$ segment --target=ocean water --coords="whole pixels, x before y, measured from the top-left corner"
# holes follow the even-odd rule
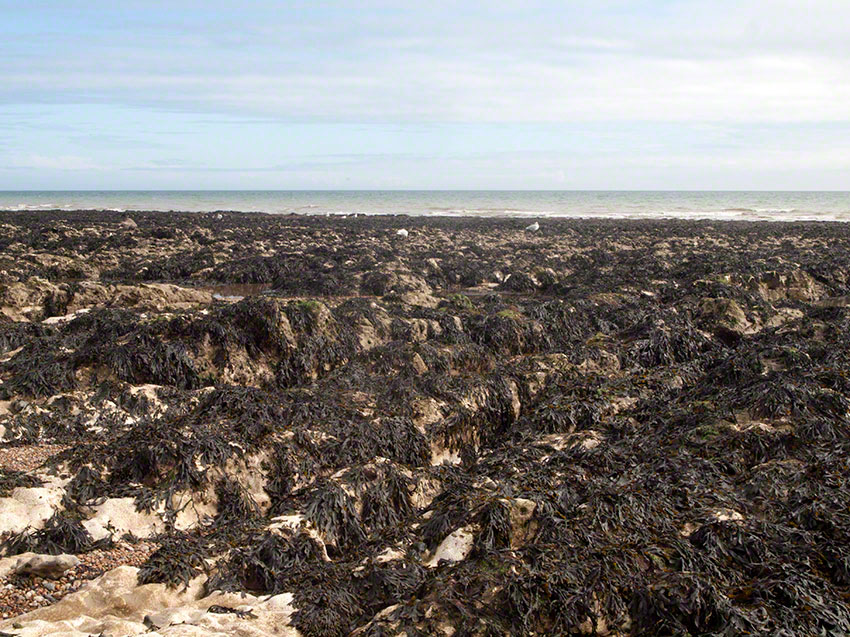
[[[0,191],[0,210],[97,209],[120,211],[148,210],[197,212],[221,210],[283,214],[389,214],[500,217],[556,217],[665,218],[792,221],[799,220],[850,221],[850,192],[804,191],[800,192],[734,191]]]

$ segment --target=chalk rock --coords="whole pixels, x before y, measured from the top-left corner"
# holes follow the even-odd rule
[[[361,292],[368,295],[381,296],[390,293],[401,294],[411,292],[430,294],[434,291],[424,278],[408,271],[400,270],[376,270],[365,275],[361,283]]]
[[[232,635],[255,637],[270,635],[297,637],[300,633],[290,625],[293,595],[285,593],[266,599],[247,594],[217,592],[205,597],[201,596],[205,577],[201,576],[192,580],[186,589],[168,589],[165,584],[137,585],[138,568],[121,566],[84,585],[82,589],[67,596],[55,604],[0,622],[0,632],[12,632],[20,637],[40,637],[44,635],[60,635],[70,637],[81,637],[100,634],[117,636],[144,635],[213,637]],[[212,605],[247,613],[208,612]]]
[[[400,295],[401,300],[408,305],[430,308],[435,308],[439,305],[440,299],[430,294],[419,292],[407,292]]]
[[[426,564],[429,568],[438,566],[441,560],[452,562],[458,562],[464,560],[470,553],[473,547],[476,528],[475,525],[467,525],[456,530],[449,535],[442,541]]]
[[[136,537],[144,538],[163,531],[165,527],[161,518],[157,515],[137,511],[134,498],[112,498],[95,507],[95,517],[81,523],[96,541],[108,537],[113,533],[120,537],[123,533],[132,532]]]
[[[751,333],[758,331],[747,318],[743,310],[735,300],[724,298],[704,298],[700,303],[700,311],[702,318],[708,321],[719,335],[730,333],[740,335]]]
[[[168,311],[190,309],[200,305],[206,305],[212,302],[212,294],[207,291],[158,282],[122,285],[104,285],[98,282],[84,281],[75,284],[72,292],[68,292],[67,311],[79,313],[84,309],[101,306],[118,307],[135,307],[139,309],[158,311]]]
[[[528,499],[520,498],[506,500],[510,510],[511,534],[511,547],[515,549],[521,547],[531,540],[538,529],[538,525],[533,518],[537,506],[536,502]]]
[[[49,484],[43,487],[28,488],[24,487],[15,488],[9,497],[0,498],[0,534],[7,532],[14,533],[19,533],[29,527],[36,529],[41,528],[46,520],[50,518],[61,501],[64,490],[57,484]]]
[[[46,555],[31,553],[25,553],[17,556],[0,559],[0,577],[11,575],[31,575],[49,579],[58,579],[65,572],[79,565],[80,561],[76,556],[68,554],[52,555]]]
[[[135,221],[131,217],[127,217],[118,224],[120,226],[124,228],[131,229],[135,229],[138,227]]]
[[[40,320],[43,316],[43,306],[46,299],[57,291],[57,286],[42,277],[33,276],[25,281],[6,283],[0,291],[0,313],[16,321]]]
[[[806,302],[811,302],[821,298],[824,294],[824,289],[814,278],[805,271],[797,269],[789,272],[766,272],[756,276],[738,276],[732,277],[732,281],[744,287],[757,294],[766,301],[773,302],[781,301],[785,299]]]

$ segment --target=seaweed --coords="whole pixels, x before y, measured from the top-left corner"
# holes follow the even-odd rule
[[[201,385],[200,376],[184,345],[177,343],[164,343],[147,335],[139,335],[128,342],[110,350],[104,357],[106,363],[114,372],[118,379],[135,384],[145,384],[149,383],[174,386],[183,389],[192,389]]]
[[[411,500],[412,482],[392,467],[381,466],[377,475],[368,486],[362,497],[362,510],[361,517],[365,524],[372,532],[386,528],[398,526],[410,516],[414,510]]]
[[[523,429],[531,428],[539,433],[569,433],[593,428],[601,422],[602,417],[601,413],[604,404],[603,379],[589,375],[579,379],[566,375],[558,379],[553,379],[542,393],[538,395],[516,426]]]
[[[503,549],[510,547],[511,534],[510,507],[506,502],[500,499],[495,499],[483,507],[478,515],[478,523],[481,529],[475,539],[474,549],[477,553],[482,554]]]
[[[253,497],[240,483],[231,479],[222,479],[216,484],[217,508],[215,519],[216,524],[226,524],[232,521],[247,521],[259,517],[260,509]]]
[[[79,517],[69,512],[57,512],[45,522],[43,527],[37,530],[29,528],[25,529],[19,533],[10,535],[0,546],[8,555],[16,555],[27,552],[56,555],[64,553],[79,554],[107,546],[112,542],[107,538],[95,542],[90,534],[82,525]]]
[[[207,610],[207,612],[217,614],[233,614],[242,619],[256,619],[257,615],[250,611],[241,610],[219,605],[212,605]]]
[[[27,344],[32,340],[46,337],[54,334],[55,330],[51,327],[40,324],[13,322],[4,315],[0,314],[0,346],[0,355],[6,354]]]
[[[78,506],[92,506],[97,504],[100,499],[104,499],[107,491],[107,486],[99,471],[90,466],[83,466],[66,485],[63,502],[67,508]]]
[[[135,260],[127,259],[118,267],[107,270],[101,274],[101,280],[146,281],[180,281],[189,279],[195,272],[215,265],[215,258],[212,252],[202,250],[198,251],[190,250],[172,255],[165,259],[145,259]],[[168,228],[159,228],[151,232],[167,233],[156,237],[162,239],[176,238],[176,234]]]
[[[157,511],[168,522],[158,550],[141,569],[140,580],[180,587],[208,572],[207,590],[294,595],[292,624],[305,635],[362,634],[698,634],[833,635],[850,633],[850,466],[849,226],[822,223],[758,224],[681,221],[548,219],[543,232],[528,235],[511,219],[280,216],[247,214],[133,213],[138,229],[115,232],[116,217],[104,212],[4,213],[1,239],[0,264],[7,277],[0,294],[18,317],[62,313],[81,302],[85,275],[99,267],[104,279],[190,281],[194,285],[253,283],[257,292],[237,301],[219,299],[207,308],[161,312],[101,307],[54,325],[0,320],[0,351],[22,350],[0,363],[2,393],[11,413],[0,415],[8,444],[66,443],[49,464],[70,476],[61,511],[44,527],[5,539],[12,550],[91,550],[80,523],[103,498],[131,496],[142,511]],[[174,528],[176,503],[211,493],[217,494],[218,512],[187,533]],[[436,548],[461,527],[472,532],[471,546],[459,561],[430,562]],[[258,465],[271,508],[247,492],[243,471]],[[38,484],[25,474],[2,472],[0,490]],[[734,315],[731,322],[706,310],[719,298]],[[395,239],[403,226],[416,240]]]
[[[520,313],[510,309],[502,309],[495,313],[483,317],[475,316],[471,317],[469,323],[470,335],[473,341],[493,351],[511,354],[529,353],[535,351],[538,340],[533,337],[533,332]]]
[[[305,501],[304,512],[305,517],[317,527],[329,543],[336,545],[339,550],[347,550],[355,547],[366,539],[366,534],[352,498],[340,485],[325,479],[319,479],[307,490],[303,497]]]
[[[274,594],[286,591],[288,586],[296,584],[318,564],[323,561],[323,553],[319,544],[314,539],[304,532],[281,534],[269,532],[247,534],[243,546],[233,551],[222,564],[218,565],[205,586],[208,591],[220,590],[229,591],[251,590]]]
[[[72,356],[62,352],[51,351],[42,338],[26,344],[21,352],[7,363],[0,363],[0,367],[8,370],[9,376],[0,386],[0,399],[7,400],[14,396],[45,397],[73,389],[76,385]]]
[[[182,585],[185,591],[193,578],[209,570],[206,560],[207,553],[204,540],[200,536],[183,533],[161,539],[159,548],[151,554],[138,570],[138,584],[164,583],[170,588],[176,588]]]
[[[330,444],[323,455],[335,466],[347,466],[355,463],[366,462],[375,457],[383,457],[412,467],[421,466],[427,463],[430,458],[430,449],[427,439],[413,424],[409,418],[397,417],[388,417],[377,423],[359,420],[345,424],[344,429],[338,439]]]
[[[333,569],[329,569],[307,583],[308,589],[299,590],[295,597],[296,610],[292,617],[294,626],[306,637],[341,637],[348,634],[353,621],[364,612],[358,600],[357,590],[351,585],[343,583],[345,575],[341,573],[333,573]]]
[[[29,488],[42,486],[43,482],[38,478],[32,475],[19,471],[7,469],[0,467],[0,497],[6,497],[10,496],[13,490],[20,487]]]
[[[651,586],[635,587],[629,612],[634,619],[632,630],[635,635],[724,634],[729,635],[751,632],[753,626],[737,613],[729,601],[712,586],[693,574],[670,573],[659,577],[659,581]]]

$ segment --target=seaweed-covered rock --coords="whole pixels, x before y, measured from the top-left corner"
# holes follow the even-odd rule
[[[850,226],[824,223],[766,224],[548,219],[545,233],[526,233],[511,220],[373,217],[328,218],[227,213],[134,213],[132,230],[118,225],[125,216],[92,211],[2,213],[0,355],[0,541],[4,554],[75,554],[87,566],[144,538],[138,569],[121,566],[50,606],[0,624],[2,632],[222,634],[380,635],[384,634],[835,635],[850,633],[850,492],[847,488],[850,422]]]
[[[755,332],[756,328],[748,319],[742,308],[735,300],[723,298],[704,298],[700,304],[700,316],[720,338],[739,337],[745,334]]]

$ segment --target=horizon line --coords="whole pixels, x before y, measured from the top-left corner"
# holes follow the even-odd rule
[[[391,192],[494,192],[583,192],[658,193],[716,193],[720,192],[733,193],[850,193],[850,190],[820,189],[704,189],[611,189],[589,188],[557,189],[499,189],[477,188],[448,189],[432,188],[394,188],[390,189],[372,188],[301,188],[279,189],[249,189],[243,188],[223,189],[56,189],[44,188],[46,189],[0,189],[0,193],[97,193],[108,192],[161,193],[165,192],[178,193],[206,192],[211,193],[250,192],[282,193],[305,192],[337,192],[358,193]]]

